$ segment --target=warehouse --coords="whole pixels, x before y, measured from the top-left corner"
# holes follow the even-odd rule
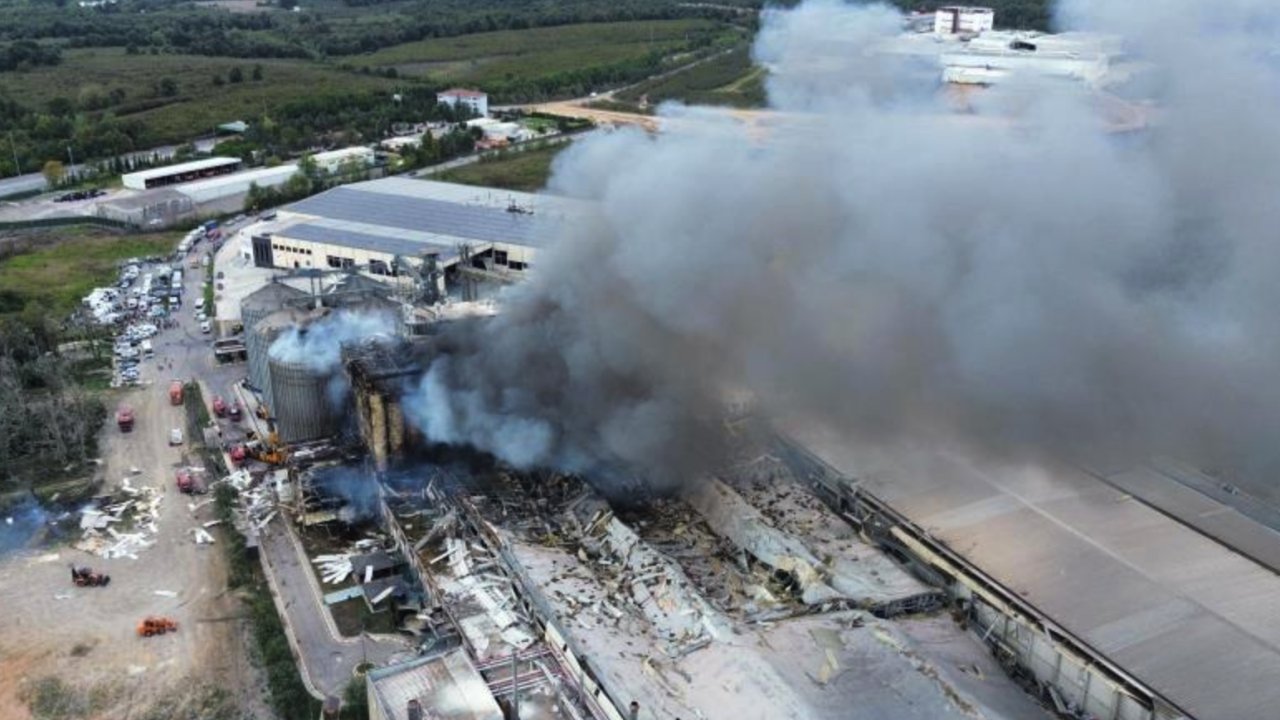
[[[375,161],[375,153],[370,147],[353,146],[336,150],[317,153],[309,157],[320,171],[332,174],[344,169],[344,165],[357,167],[361,169],[371,167]]]
[[[239,158],[221,157],[213,157],[179,164],[124,174],[121,181],[125,188],[143,190],[194,181],[235,172],[241,168],[242,162]]]
[[[1221,538],[1242,538],[1243,518],[1230,525],[1218,519],[1236,512],[1188,490],[1167,473],[1143,468],[1095,475],[1077,468],[971,461],[949,454],[917,450],[901,451],[862,446],[819,426],[792,424],[787,432],[813,460],[827,492],[849,516],[866,518],[869,526],[895,524],[888,542],[950,581],[952,595],[966,607],[982,638],[1050,690],[1055,702],[1097,717],[1150,720],[1190,717],[1227,720],[1271,717],[1280,702],[1280,626],[1274,599],[1280,596],[1280,535],[1259,526],[1249,533],[1247,554]],[[1217,526],[1209,529],[1178,521],[1177,507],[1193,508],[1197,523],[1209,516]]]
[[[585,204],[564,198],[401,178],[388,178],[339,187],[281,208],[273,222],[256,227],[252,238],[251,257],[258,267],[297,269],[330,269],[355,268],[374,276],[399,276],[407,264],[418,268],[427,255],[434,254],[441,270],[459,267],[465,255],[469,265],[497,274],[519,273],[529,268],[539,248],[556,233],[556,223],[584,212]]]
[[[191,199],[171,187],[128,194],[121,194],[98,203],[96,210],[98,216],[126,223],[138,227],[155,228],[168,227],[195,216],[195,209]]]
[[[232,212],[242,209],[245,198],[252,184],[262,188],[282,186],[298,172],[298,165],[288,164],[275,167],[260,168],[183,184],[174,189],[188,197],[203,212]]]

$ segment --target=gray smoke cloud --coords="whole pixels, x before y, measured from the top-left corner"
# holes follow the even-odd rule
[[[725,391],[749,389],[763,412],[814,417],[865,438],[960,443],[990,454],[1052,454],[1090,462],[1114,462],[1163,453],[1258,475],[1274,469],[1280,406],[1277,386],[1277,294],[1280,146],[1277,105],[1276,10],[1261,0],[1141,3],[1073,0],[1058,7],[1063,28],[1121,33],[1155,73],[1156,122],[1140,134],[1108,132],[1099,95],[1067,82],[1016,82],[986,91],[961,115],[907,61],[873,51],[901,27],[895,10],[827,1],[766,13],[754,52],[773,69],[767,89],[777,114],[760,131],[723,113],[667,107],[673,130],[654,137],[623,129],[577,143],[557,160],[551,188],[598,203],[598,217],[563,231],[557,245],[540,257],[532,280],[507,292],[501,317],[451,328],[407,410],[430,440],[477,446],[519,467],[548,466],[609,476],[636,474],[662,487],[677,484],[717,457]]]

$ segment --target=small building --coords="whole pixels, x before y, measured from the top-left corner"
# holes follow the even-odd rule
[[[172,226],[195,215],[194,205],[188,197],[170,188],[164,188],[128,194],[121,194],[97,203],[96,212],[98,216],[144,228],[163,228]]]
[[[357,163],[363,168],[372,166],[375,161],[375,154],[372,148],[361,146],[353,146],[336,150],[322,152],[312,155],[311,159],[321,171],[332,174],[343,168],[344,164]]]
[[[369,720],[503,720],[504,715],[481,673],[460,649],[445,654],[418,658],[401,664],[373,670],[366,675]]]
[[[242,162],[239,158],[223,157],[214,157],[199,160],[124,174],[121,181],[125,188],[142,190],[185,183],[235,172],[241,168]]]
[[[994,29],[994,12],[991,8],[970,6],[944,6],[936,10],[934,20],[934,33],[938,35],[948,35],[967,34],[976,35]]]
[[[217,130],[219,134],[244,134],[248,129],[248,123],[238,120],[218,125]]]
[[[488,115],[488,94],[475,90],[455,88],[443,91],[437,94],[437,102],[455,108],[462,106],[468,108],[479,117],[484,117]]]

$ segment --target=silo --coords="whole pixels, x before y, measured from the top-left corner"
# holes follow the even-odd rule
[[[274,281],[245,297],[241,303],[241,317],[243,326],[250,384],[263,393],[264,398],[268,397],[269,378],[267,364],[268,349],[278,331],[263,333],[256,332],[261,321],[289,306],[302,306],[309,294],[283,283]]]
[[[270,383],[271,408],[276,420],[277,430],[282,441],[289,443],[313,440],[333,435],[338,431],[340,418],[329,400],[329,385],[333,377],[332,373],[317,371],[306,363],[291,362],[270,358],[268,362]]]

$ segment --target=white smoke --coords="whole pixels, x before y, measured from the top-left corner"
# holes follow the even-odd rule
[[[342,345],[379,334],[389,334],[395,332],[395,319],[390,312],[375,312],[340,310],[329,314],[314,322],[292,326],[278,337],[269,348],[269,356],[274,360],[302,365],[317,373],[335,372],[341,361]]]
[[[675,483],[716,454],[723,390],[749,388],[766,411],[815,416],[859,435],[961,442],[992,453],[1052,453],[1093,460],[1172,452],[1195,461],[1262,473],[1275,465],[1272,439],[1280,429],[1277,319],[1280,205],[1270,199],[1280,182],[1276,55],[1272,47],[1278,12],[1262,0],[1141,3],[1078,0],[1064,4],[1059,15],[1073,29],[1120,32],[1154,68],[1155,126],[1138,134],[1110,132],[1105,110],[1114,100],[1073,83],[1023,81],[986,91],[967,114],[958,114],[933,84],[923,93],[917,67],[875,50],[899,31],[900,18],[888,8],[824,1],[766,14],[755,55],[773,69],[768,87],[776,115],[757,130],[726,114],[667,107],[673,129],[656,137],[625,129],[577,143],[557,160],[552,187],[597,202],[600,217],[565,231],[557,246],[539,258],[533,280],[510,291],[503,316],[446,332],[409,414],[431,440],[476,446],[517,465],[641,473],[660,485]]]

